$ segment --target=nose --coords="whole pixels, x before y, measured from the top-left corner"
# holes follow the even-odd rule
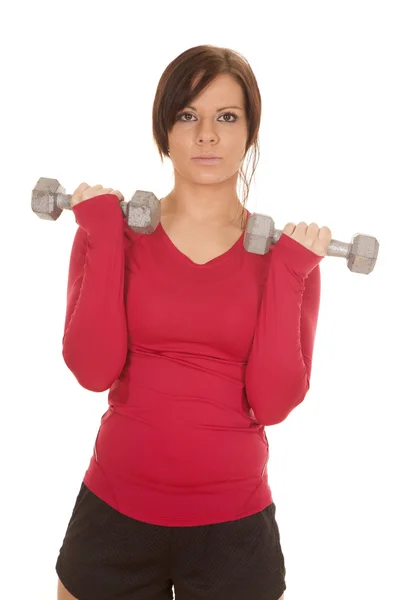
[[[214,143],[217,139],[217,135],[212,126],[213,121],[212,119],[208,121],[206,120],[200,122],[198,131],[197,135],[198,143],[204,144],[210,142]]]
[[[216,137],[214,134],[210,135],[206,135],[202,134],[204,135],[199,136],[197,140],[197,143],[201,145],[204,145],[208,143],[215,143],[216,139]]]

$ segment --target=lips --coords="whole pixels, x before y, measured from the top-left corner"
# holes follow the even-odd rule
[[[192,160],[198,164],[198,165],[209,166],[216,166],[222,160],[219,158],[196,158]]]

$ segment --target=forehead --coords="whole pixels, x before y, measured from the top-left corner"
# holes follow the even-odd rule
[[[227,107],[231,108],[244,109],[244,97],[242,88],[235,78],[229,74],[220,74],[192,101],[191,105],[186,106],[195,110],[204,107],[209,106],[214,109],[220,110]],[[193,84],[193,88],[198,83],[199,77],[198,75]]]

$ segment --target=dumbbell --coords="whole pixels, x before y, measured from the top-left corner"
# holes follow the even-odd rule
[[[343,257],[347,259],[347,266],[350,271],[362,274],[368,274],[374,270],[379,251],[379,242],[375,237],[362,234],[355,234],[350,243],[348,243],[332,239],[327,249],[327,256]],[[244,246],[249,251],[258,254],[265,254],[269,251],[271,243],[276,244],[282,234],[282,230],[275,229],[274,220],[270,216],[254,213],[249,216],[244,239]]]
[[[41,177],[32,192],[31,207],[34,213],[39,217],[46,220],[56,221],[64,210],[72,210],[71,203],[72,194],[65,194],[65,190],[56,179],[47,178]],[[140,191],[136,191],[132,198],[129,202],[120,201],[120,205],[129,226],[134,232],[148,234],[153,233],[157,227],[160,220],[160,202],[152,192]]]
[[[355,234],[352,239],[351,244],[332,239],[327,249],[327,255],[346,258],[347,266],[350,271],[362,274],[368,274],[373,271],[379,251],[379,241],[374,237],[362,234]],[[121,201],[120,205],[129,226],[136,233],[150,234],[154,232],[160,221],[160,202],[152,192],[137,190],[129,202]],[[40,218],[53,221],[57,220],[64,209],[71,209],[71,201],[72,195],[65,194],[65,190],[56,179],[40,178],[32,192],[32,198],[31,205],[32,209]],[[263,255],[269,251],[271,243],[276,244],[283,232],[275,228],[274,220],[268,215],[253,213],[248,219],[244,239],[244,247],[248,252]]]

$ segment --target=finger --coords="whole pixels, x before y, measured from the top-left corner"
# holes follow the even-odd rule
[[[314,243],[315,240],[319,239],[319,226],[315,223],[313,222],[309,224],[305,233],[306,237],[309,241],[308,245]]]
[[[282,232],[289,236],[292,235],[296,227],[296,224],[292,222],[290,222],[286,224]]]
[[[124,197],[122,193],[118,190],[113,189],[112,192],[116,194],[120,200],[124,200]]]
[[[328,238],[333,236],[332,235],[331,231],[328,227],[324,226],[320,228],[320,237]]]
[[[84,191],[88,192],[90,190],[98,190],[102,188],[103,186],[99,184],[98,184],[94,186],[92,186],[86,190]]]
[[[80,193],[84,191],[90,187],[86,182],[83,182],[75,189],[74,194]]]
[[[105,194],[110,192],[112,188],[104,188],[101,186],[91,186],[93,187],[89,188],[82,193],[82,199],[86,200],[91,198]]]
[[[93,194],[94,192],[99,191],[104,188],[101,187],[103,186],[91,186],[86,189],[85,189],[83,193],[87,195]]]

